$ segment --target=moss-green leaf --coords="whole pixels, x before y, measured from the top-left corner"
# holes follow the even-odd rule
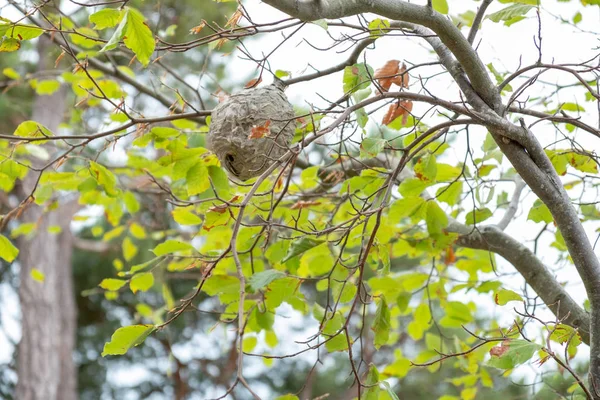
[[[387,303],[383,295],[378,303],[376,312],[371,329],[375,332],[374,345],[377,350],[383,345],[387,343],[389,339],[389,335],[391,327],[390,318],[390,311],[388,307]]]
[[[508,21],[516,17],[520,17],[525,15],[534,6],[523,4],[513,4],[501,10],[494,13],[490,14],[486,17],[496,23],[502,21]]]
[[[435,201],[430,201],[427,203],[426,218],[426,222],[428,231],[430,235],[440,234],[447,227],[448,223],[448,218],[444,211],[440,207]]]
[[[284,272],[277,270],[270,269],[272,270],[268,270],[256,273],[249,278],[249,283],[253,291],[256,291],[265,287],[270,284],[274,280],[282,278],[286,276]]]

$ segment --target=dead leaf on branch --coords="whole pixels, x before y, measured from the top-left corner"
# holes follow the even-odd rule
[[[509,350],[510,345],[510,341],[508,340],[504,340],[501,344],[491,348],[489,352],[492,357],[500,357]]]
[[[256,78],[249,81],[245,86],[246,89],[254,87],[262,82],[262,77],[258,77],[260,78]]]
[[[409,84],[409,76],[406,72],[406,66],[404,62],[400,68],[400,60],[389,60],[383,67],[375,71],[374,78],[378,80],[378,82],[381,87],[383,91],[387,92],[390,88],[393,83],[401,87],[407,88]]]
[[[243,15],[241,9],[238,8],[235,13],[231,16],[225,25],[225,27],[231,27],[232,29],[236,27],[238,24],[240,20]]]
[[[200,33],[202,29],[206,26],[206,21],[203,20],[200,24],[190,29],[190,33],[192,34],[196,34]]]
[[[413,107],[412,101],[408,100],[403,100],[399,102],[392,104],[389,108],[387,112],[382,121],[382,125],[388,125],[396,119],[402,116],[402,125],[405,125]]]
[[[267,120],[264,125],[260,126],[254,126],[251,131],[251,133],[248,137],[248,139],[259,139],[269,135],[270,131],[269,127],[271,122],[270,120]]]

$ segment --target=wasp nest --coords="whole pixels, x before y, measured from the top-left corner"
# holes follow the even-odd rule
[[[294,110],[284,94],[282,86],[273,84],[262,88],[246,89],[239,93],[232,95],[213,110],[207,141],[208,148],[213,151],[231,174],[242,181],[261,175],[270,165],[286,153],[294,135],[295,129]]]

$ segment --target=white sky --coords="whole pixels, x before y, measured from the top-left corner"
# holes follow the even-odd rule
[[[576,62],[596,57],[600,43],[599,38],[582,31],[598,31],[600,24],[600,7],[582,7],[575,1],[565,3],[554,0],[543,0],[542,25],[544,63]],[[501,72],[516,70],[519,65],[527,65],[535,62],[538,57],[533,38],[537,33],[538,25],[535,12],[531,11],[527,20],[517,23],[509,28],[486,19],[477,37],[478,51],[484,64],[491,62]],[[325,48],[332,41],[321,27],[309,24],[277,50],[270,58],[270,64],[273,70],[279,69],[291,71],[294,76],[302,75],[303,71],[312,72],[307,66],[307,61],[315,68],[324,68],[337,64],[348,57],[348,53],[318,52],[302,40]],[[434,58],[424,41],[414,38],[403,38],[396,37],[379,39],[375,49],[365,50],[367,63],[375,69],[380,68],[388,59],[397,59],[416,64]],[[318,80],[294,85],[287,90],[287,95],[294,104],[312,103],[323,106],[323,102],[316,93],[320,93],[330,100],[338,99],[343,93],[341,72]],[[1,324],[14,341],[20,336],[17,311],[6,311],[18,309],[18,299],[5,283],[0,285]],[[526,212],[521,208],[517,218],[506,231],[521,242],[529,243],[541,229],[541,225],[526,221]],[[268,22],[284,18],[284,14],[256,0],[247,0],[244,4],[256,22]],[[281,42],[281,35],[276,33],[249,40],[244,43],[254,56],[268,53]],[[474,297],[470,294],[466,296],[453,295],[455,300],[476,300],[507,324],[514,318],[511,307],[500,308],[494,305],[489,295]],[[556,272],[559,280],[569,283],[569,292],[577,301],[583,302],[584,292],[573,266]],[[256,68],[252,62],[240,60],[235,53],[229,56],[229,69],[231,78],[242,80],[251,75]],[[428,88],[441,97],[447,96],[448,88],[452,87],[450,93],[455,99],[458,92],[445,75],[430,82]],[[557,254],[548,249],[554,235],[545,234],[540,243],[543,261],[551,267],[556,263]],[[449,0],[451,14],[457,14],[475,7],[481,3],[468,0]],[[583,14],[581,31],[560,23],[551,14],[564,16],[569,19],[579,11]],[[464,159],[465,141],[457,141],[444,162],[452,163]],[[550,142],[555,136],[553,129],[541,125],[536,126],[535,133],[543,143]],[[580,92],[564,90],[559,96],[560,102],[584,103]],[[548,73],[543,75],[544,80],[564,84],[574,82],[572,77],[565,74]],[[9,361],[11,354],[10,345],[0,331],[0,362]],[[477,154],[485,135],[485,131],[473,129],[471,146]],[[591,104],[587,103],[584,118],[591,125],[598,126],[598,115]],[[591,150],[600,148],[600,142],[580,134],[578,140]],[[527,210],[535,199],[535,195],[525,191],[523,204]],[[515,279],[507,284],[519,293],[522,283],[521,279]],[[498,257],[501,271],[512,271],[512,267]],[[495,1],[489,8],[488,14],[506,6]],[[6,1],[0,0],[0,7],[3,17],[13,17],[4,7]],[[588,232],[593,242],[597,225],[587,224]],[[277,318],[277,326],[285,330],[290,320]],[[496,188],[496,194],[502,189],[512,193],[512,184]],[[413,112],[418,115],[425,107],[416,104]],[[293,349],[279,348],[275,352],[281,354]],[[500,219],[500,215],[485,222],[490,224]],[[329,31],[335,36],[341,30],[334,28]],[[418,85],[412,85],[410,91],[418,91]],[[470,210],[473,205],[464,205],[465,210]],[[414,75],[411,80],[414,84],[417,80]],[[423,4],[425,0],[413,2]],[[178,27],[186,30],[191,27]],[[198,351],[203,348],[194,346]]]

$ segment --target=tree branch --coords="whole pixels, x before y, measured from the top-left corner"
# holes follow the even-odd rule
[[[472,24],[471,29],[468,36],[468,42],[472,45],[474,41],[484,16],[486,10],[493,0],[484,0],[479,8],[475,17]]]
[[[516,188],[514,192],[508,208],[506,212],[501,220],[497,225],[500,230],[504,231],[508,226],[514,217],[518,209],[520,197],[522,191],[526,186],[525,182],[518,176],[515,179]]]

